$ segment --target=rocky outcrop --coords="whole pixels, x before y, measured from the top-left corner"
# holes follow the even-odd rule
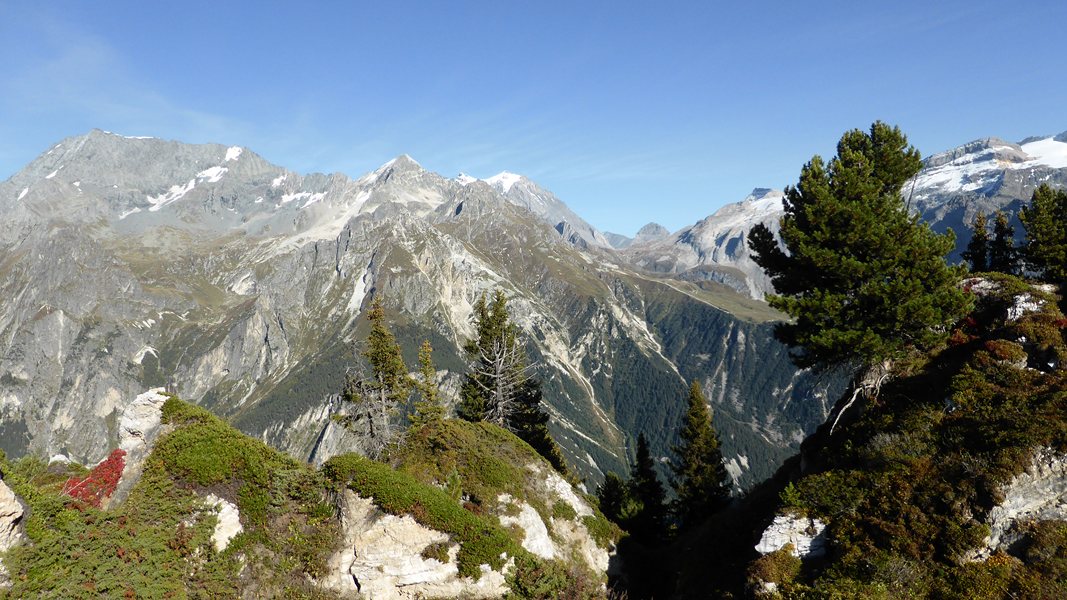
[[[543,464],[532,463],[526,468],[535,475],[533,479],[537,484],[533,492],[541,496],[549,507],[560,501],[576,513],[574,519],[555,517],[551,517],[546,525],[555,549],[555,557],[563,560],[580,562],[594,573],[601,574],[606,573],[608,569],[612,550],[600,547],[593,538],[582,519],[593,516],[592,508],[559,473]],[[530,530],[524,528],[528,537]]]
[[[0,554],[19,544],[24,540],[23,521],[26,510],[16,495],[4,482],[0,479]],[[10,587],[9,575],[4,565],[0,562],[0,590]]]
[[[25,508],[15,493],[0,479],[0,553],[4,552],[24,541],[23,520],[25,513]]]
[[[760,554],[766,555],[791,545],[791,551],[793,555],[802,559],[824,557],[827,550],[827,539],[825,533],[826,524],[819,519],[789,515],[778,515],[763,533],[759,542],[755,548]]]
[[[161,423],[163,403],[168,399],[161,388],[155,388],[139,395],[125,407],[119,420],[119,449],[126,451],[125,462],[120,480],[114,492],[107,501],[107,505],[117,504],[123,501],[140,478],[144,462],[164,428]]]
[[[447,534],[424,527],[411,517],[386,514],[375,506],[372,499],[361,498],[349,490],[344,490],[341,504],[341,516],[344,539],[343,548],[329,560],[329,574],[322,583],[326,587],[341,594],[356,595],[375,600],[454,597],[475,598],[497,598],[508,592],[504,573],[491,570],[482,564],[482,573],[478,580],[459,576],[457,560],[459,544],[451,544]],[[448,544],[447,562],[423,555],[433,546]]]
[[[1021,526],[1037,521],[1054,520],[1067,520],[1067,455],[1046,448],[1036,452],[1027,468],[1002,489],[1004,499],[990,511],[985,521],[991,530],[982,547],[968,559],[983,560],[999,550],[1009,551],[1013,544],[1022,540],[1024,536]]]

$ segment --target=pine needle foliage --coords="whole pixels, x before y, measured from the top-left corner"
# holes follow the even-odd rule
[[[903,185],[921,169],[920,155],[898,128],[876,121],[867,132],[855,129],[844,134],[837,145],[837,155],[827,163],[817,155],[803,167],[798,184],[786,190],[780,235],[784,250],[766,225],[755,226],[747,237],[756,261],[772,279],[777,294],[768,296],[769,304],[792,318],[776,327],[776,337],[793,348],[792,358],[798,366],[828,368],[840,365],[867,367],[897,358],[911,350],[931,347],[946,339],[950,326],[968,311],[969,299],[957,286],[964,269],[946,266],[944,256],[954,248],[954,234],[938,235],[908,211],[900,193]]]
[[[647,543],[662,540],[666,535],[666,522],[667,510],[665,490],[656,473],[654,460],[651,454],[647,438],[641,433],[638,438],[635,462],[632,466],[629,484],[631,496],[639,503],[640,507],[629,523],[629,532],[640,541]]]
[[[470,365],[461,389],[461,399],[458,413],[461,418],[471,421],[485,421],[507,429],[529,444],[543,456],[561,473],[567,474],[566,462],[559,447],[551,437],[548,428],[549,415],[541,408],[543,399],[540,381],[529,374],[533,367],[528,362],[517,327],[510,322],[506,297],[502,290],[496,290],[490,300],[484,293],[474,305],[474,319],[477,337],[463,346]]]
[[[412,427],[417,428],[428,423],[444,419],[446,415],[446,408],[440,397],[440,392],[436,369],[433,364],[432,355],[433,349],[429,341],[425,340],[421,345],[418,357],[419,367],[419,377],[415,382],[415,387],[419,395],[414,407],[414,412],[411,418]]]
[[[989,248],[990,242],[988,228],[988,218],[986,214],[980,211],[975,214],[972,224],[972,236],[965,251],[961,254],[962,258],[970,263],[970,269],[973,273],[989,271]]]
[[[712,415],[699,382],[693,381],[690,388],[687,409],[679,434],[681,444],[673,448],[675,457],[670,466],[674,476],[672,483],[677,498],[673,504],[673,510],[683,529],[699,523],[729,501],[731,479],[725,467],[718,437],[712,423]]]
[[[1067,190],[1055,190],[1046,184],[1035,190],[1029,207],[1023,207],[1020,217],[1026,231],[1026,243],[1023,252],[1028,267],[1038,273],[1044,280],[1059,283],[1067,282]]]
[[[1018,274],[1019,252],[1015,245],[1014,227],[1010,223],[1009,217],[1001,210],[995,212],[992,243],[989,248],[989,270],[1012,275]]]
[[[399,345],[386,323],[384,307],[380,298],[376,298],[366,316],[372,326],[361,355],[366,361],[365,368],[356,370],[347,376],[342,398],[356,406],[355,412],[343,421],[346,426],[364,435],[364,450],[373,458],[378,458],[391,443],[395,442],[398,432],[393,421],[402,403],[406,402],[415,383],[409,376]]]

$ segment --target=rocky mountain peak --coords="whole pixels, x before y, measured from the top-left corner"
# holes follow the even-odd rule
[[[648,241],[663,238],[669,236],[670,232],[666,227],[654,222],[650,222],[639,229],[634,239],[634,242]]]
[[[996,160],[1007,160],[1013,162],[1019,162],[1026,159],[1026,154],[1020,145],[1011,143],[996,137],[989,137],[976,140],[947,151],[930,156],[924,160],[924,167],[933,168],[948,164],[968,156],[973,156],[977,159]]]

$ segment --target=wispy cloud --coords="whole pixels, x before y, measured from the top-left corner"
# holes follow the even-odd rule
[[[54,15],[37,13],[23,20],[24,29],[18,36],[33,40],[32,47],[18,52],[0,70],[0,111],[5,149],[0,152],[10,156],[16,144],[24,151],[29,138],[35,135],[55,135],[51,132],[58,127],[105,128],[128,134],[173,136],[192,141],[222,141],[249,131],[248,125],[233,117],[182,106],[158,91],[151,78],[134,72],[120,53],[103,38],[90,34]],[[62,136],[82,132],[65,130]]]

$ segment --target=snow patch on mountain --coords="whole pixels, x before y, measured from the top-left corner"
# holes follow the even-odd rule
[[[243,148],[237,146],[233,146],[228,148],[226,152],[224,162],[237,161],[243,152]]]
[[[523,179],[523,176],[505,171],[484,180],[487,183],[495,187],[498,187],[503,193],[507,194],[516,183]]]
[[[148,196],[147,201],[152,205],[148,210],[154,212],[161,210],[165,206],[178,200],[194,189],[196,183],[196,179],[192,179],[183,185],[174,185],[166,192],[157,196]]]
[[[1031,170],[1041,168],[1059,169],[1067,167],[1067,144],[1048,136],[1019,145],[1011,144],[995,138],[973,142],[948,152],[935,155],[926,160],[927,167],[909,184],[905,186],[905,192],[910,194],[909,188],[914,187],[916,198],[924,198],[937,194],[974,192],[996,183],[1004,171]]]
[[[214,183],[220,181],[222,177],[229,169],[225,167],[217,166],[203,170],[196,175],[197,179],[202,179],[209,183]]]

